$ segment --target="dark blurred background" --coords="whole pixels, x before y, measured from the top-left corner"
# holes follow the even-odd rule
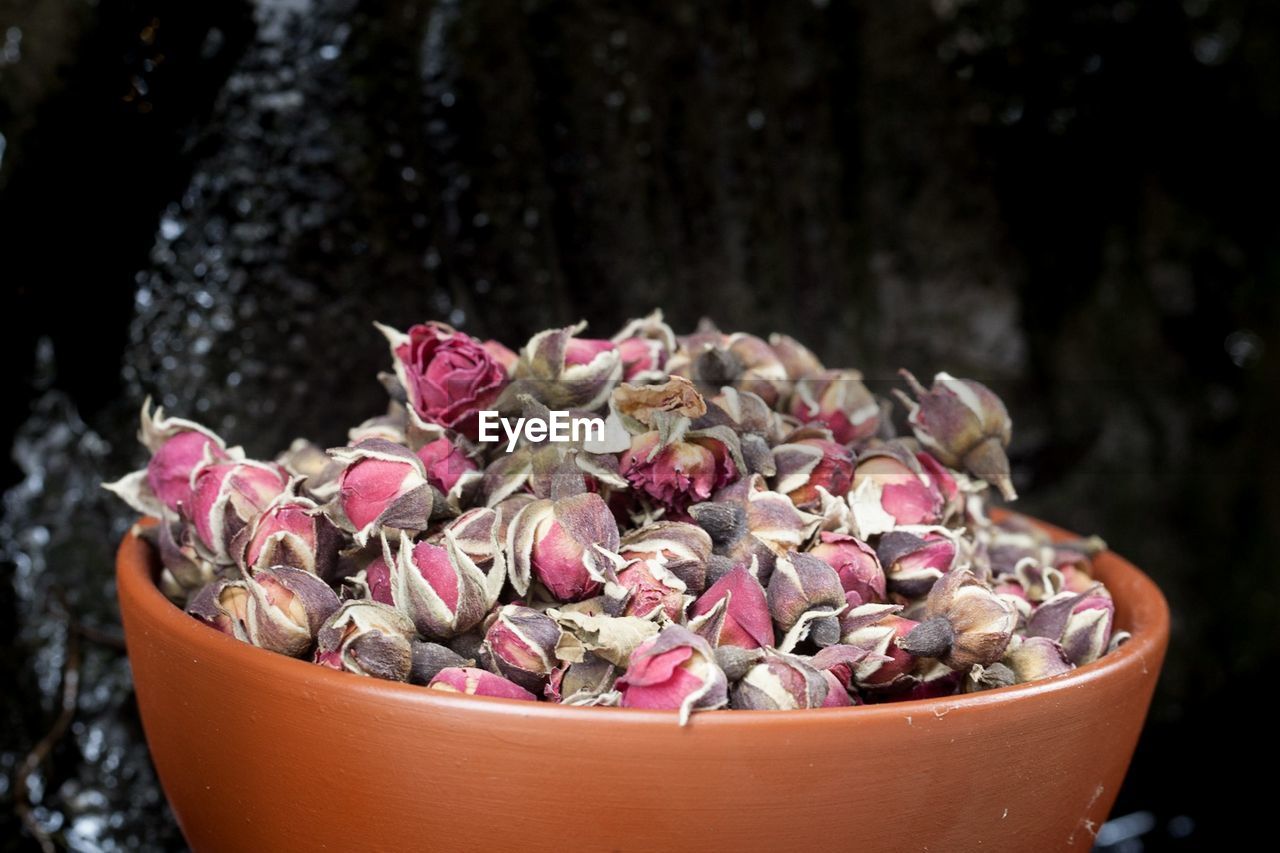
[[[886,381],[898,366],[983,378],[1005,396],[1016,422],[1012,453],[1022,509],[1105,539],[1159,580],[1174,609],[1174,640],[1143,740],[1099,847],[1108,851],[1215,849],[1263,823],[1268,801],[1275,749],[1265,700],[1280,662],[1280,492],[1280,214],[1280,5],[1230,0],[1168,2],[674,2],[662,4],[309,0],[172,4],[147,0],[0,0],[0,279],[3,283],[4,492],[0,537],[0,842],[4,850],[179,848],[182,842],[157,787],[136,719],[114,602],[111,559],[131,514],[96,488],[143,461],[132,434],[145,393],[264,455],[301,433],[326,444],[381,407],[385,346],[369,324],[438,318],[516,346],[536,329],[586,318],[600,337],[659,304],[679,331],[710,315],[725,329],[795,334],[826,359]]]

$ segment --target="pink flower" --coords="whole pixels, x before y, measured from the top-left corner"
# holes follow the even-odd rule
[[[508,371],[479,341],[442,323],[433,322],[412,326],[405,335],[383,328],[391,342],[396,362],[396,374],[406,393],[410,407],[422,421],[454,429],[472,438],[477,437],[477,411],[490,405],[508,382]]]
[[[418,531],[426,528],[433,509],[433,498],[422,460],[407,448],[382,439],[367,439],[354,446],[331,450],[330,455],[345,466],[338,479],[338,492],[330,509],[334,522],[353,534],[357,544],[363,547],[375,533],[384,528]]]
[[[787,494],[795,505],[803,509],[812,509],[821,505],[822,498],[818,488],[825,489],[828,494],[842,496],[850,489],[854,468],[852,452],[843,445],[820,438],[806,438],[775,447],[773,453],[776,469],[775,490]]]
[[[365,568],[365,583],[369,591],[369,597],[373,600],[386,605],[393,605],[393,600],[391,592],[391,580],[390,567],[387,560],[382,556],[376,556]]]
[[[690,612],[692,629],[717,646],[734,646],[750,649],[774,645],[774,633],[765,591],[759,582],[746,568],[736,567],[725,574],[708,588],[694,603]]]
[[[879,404],[863,383],[861,373],[851,370],[823,370],[800,379],[796,384],[790,405],[791,414],[804,423],[818,423],[830,429],[835,440],[842,444],[862,442],[874,436],[879,429],[881,413]]]
[[[211,552],[214,562],[226,565],[234,563],[232,543],[237,534],[285,490],[288,483],[287,473],[277,464],[251,461],[207,462],[192,472],[192,498],[185,508],[196,529],[201,543]]]
[[[497,590],[491,588],[491,583],[500,579],[487,577],[453,540],[447,539],[444,547],[428,542],[413,543],[405,533],[401,532],[397,553],[392,557],[389,543],[384,539],[384,559],[390,567],[391,596],[396,608],[410,617],[419,633],[429,638],[448,639],[478,625],[497,597]]]
[[[449,667],[440,671],[428,684],[429,688],[442,691],[529,701],[536,701],[536,696],[513,682],[479,668],[467,667]]]
[[[275,501],[249,526],[245,528],[244,565],[253,571],[278,565],[288,565],[328,579],[337,561],[340,535],[312,500],[288,494]]]
[[[943,500],[940,490],[923,473],[914,457],[897,447],[889,445],[866,452],[857,459],[849,502],[855,517],[860,519],[859,533],[866,538],[901,525],[922,525],[937,524],[942,518]]]
[[[205,461],[206,453],[218,461],[227,459],[222,443],[217,437],[193,429],[179,432],[164,442],[151,458],[147,466],[147,481],[154,494],[170,510],[177,511],[191,500],[191,475],[194,469]]]
[[[632,486],[674,512],[681,513],[691,504],[706,501],[716,489],[737,479],[738,471],[725,445],[714,438],[702,437],[688,439],[661,446],[658,432],[650,431],[634,437],[630,448],[622,454],[619,464],[620,472]]]
[[[598,494],[584,493],[557,500],[536,500],[523,507],[512,520],[507,532],[507,550],[510,557],[511,579],[517,593],[526,594],[531,578],[537,578],[559,601],[578,601],[596,594],[604,577],[604,559],[596,547],[615,553],[620,542],[617,526],[607,504]]]
[[[660,341],[641,337],[634,337],[619,342],[617,346],[622,360],[624,381],[631,381],[642,375],[661,372],[667,354]]]
[[[686,721],[691,710],[722,707],[728,702],[727,679],[715,662],[712,649],[704,639],[677,625],[669,625],[655,637],[643,643],[632,653],[628,669],[617,681],[615,686],[622,696],[620,704],[624,707],[655,709],[680,709],[682,723]]]
[[[477,471],[479,467],[447,438],[442,437],[428,443],[418,450],[417,455],[424,465],[428,482],[445,494],[449,494],[457,482],[468,472]]]
[[[566,342],[564,353],[564,363],[565,367],[590,364],[600,354],[616,351],[617,347],[613,342],[600,339],[589,339],[573,337]]]
[[[875,550],[868,544],[852,536],[825,531],[820,534],[820,541],[809,553],[831,566],[836,572],[845,591],[856,593],[862,603],[883,601],[886,594],[886,578]]]

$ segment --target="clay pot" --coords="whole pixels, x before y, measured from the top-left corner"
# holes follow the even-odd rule
[[[1096,559],[1096,574],[1115,595],[1117,627],[1132,631],[1133,640],[1093,664],[1053,679],[977,694],[883,705],[806,711],[699,713],[682,729],[674,712],[570,707],[450,694],[338,672],[248,646],[199,623],[168,602],[155,586],[156,563],[147,544],[129,535],[117,555],[119,597],[141,716],[161,782],[189,844],[198,851],[245,850],[617,851],[896,850],[1088,850],[1114,801],[1140,732],[1167,644],[1168,606],[1152,581],[1115,553]]]

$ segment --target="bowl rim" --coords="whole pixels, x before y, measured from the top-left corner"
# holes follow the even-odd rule
[[[678,711],[628,708],[601,708],[452,693],[401,682],[376,679],[340,671],[262,649],[238,640],[196,620],[172,603],[160,590],[156,582],[158,559],[151,546],[137,534],[156,520],[144,518],[127,531],[117,551],[116,576],[120,608],[174,636],[180,645],[203,655],[228,658],[236,666],[250,667],[266,677],[298,682],[344,696],[430,710],[434,709],[564,720],[584,724],[676,726]],[[745,712],[727,709],[695,712],[685,730],[775,726],[791,723],[851,725],[858,721],[941,717],[955,710],[1005,707],[1025,700],[1085,688],[1100,680],[1124,678],[1140,680],[1151,676],[1152,662],[1158,670],[1168,641],[1170,614],[1166,600],[1156,584],[1129,561],[1109,550],[1097,556],[1108,561],[1113,578],[1107,586],[1122,585],[1130,590],[1123,603],[1129,608],[1131,639],[1095,661],[1066,673],[1027,683],[973,693],[887,703],[811,709]],[[1006,516],[1026,519],[1057,538],[1073,537],[1070,532],[1026,515],[1009,512]],[[131,639],[126,624],[126,642],[155,642],[149,631]]]

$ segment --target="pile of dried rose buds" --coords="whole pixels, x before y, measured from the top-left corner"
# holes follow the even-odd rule
[[[274,461],[252,460],[202,425],[143,408],[140,439],[152,454],[148,466],[107,487],[160,524],[146,529],[163,563],[162,587],[194,617],[242,641],[339,670],[463,693],[565,703],[679,710],[681,722],[698,709],[798,709],[893,701],[988,689],[1059,674],[1094,660],[1115,646],[1113,599],[1089,571],[1098,540],[1056,543],[1018,518],[993,523],[983,509],[990,487],[1014,499],[1006,454],[1011,422],[1001,401],[980,383],[939,374],[928,388],[903,371],[909,395],[896,390],[913,437],[895,437],[891,402],[873,396],[855,370],[827,368],[791,337],[726,334],[708,326],[679,338],[655,311],[607,340],[580,337],[582,325],[538,333],[518,353],[434,322],[385,333],[394,358],[389,411],[350,430],[348,445],[324,451],[301,438]],[[481,442],[487,418],[544,420],[557,412],[601,422],[597,433],[558,441],[548,430]]]

